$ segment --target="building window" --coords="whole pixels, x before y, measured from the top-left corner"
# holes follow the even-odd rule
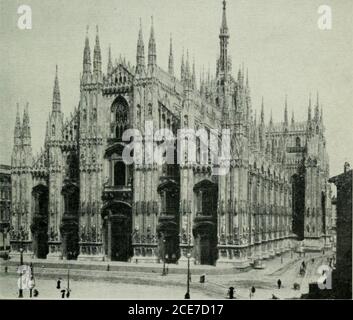
[[[140,127],[141,123],[141,106],[139,105],[137,105],[136,118],[136,123],[138,128]]]
[[[301,145],[301,141],[299,137],[297,137],[296,140],[296,147],[300,147]]]
[[[115,136],[117,139],[121,140],[122,136],[124,132],[128,127],[129,122],[128,115],[128,106],[127,102],[123,97],[119,96],[114,102],[111,109],[114,114],[114,116]]]
[[[125,164],[121,161],[117,161],[116,163],[115,161],[113,173],[114,175],[114,186],[125,186],[126,184],[126,168]]]

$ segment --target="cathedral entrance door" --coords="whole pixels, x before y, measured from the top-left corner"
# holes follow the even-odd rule
[[[196,221],[193,233],[194,233],[195,243],[195,258],[198,263],[202,265],[215,265],[217,258],[217,240],[215,224],[210,221]],[[199,220],[198,218],[194,220]]]
[[[167,230],[162,228],[166,226],[160,225],[158,229],[160,231],[158,236],[159,242],[159,255],[161,260],[166,262],[167,263],[176,263],[180,256],[179,247],[179,241],[177,232],[175,232],[175,227],[173,224],[173,230]]]
[[[210,239],[206,238],[201,238],[200,241],[200,264],[204,265],[211,264],[211,265],[214,264],[214,260],[213,257],[211,244]]]
[[[218,186],[216,182],[206,179],[201,181],[194,186],[194,193],[197,213],[194,221],[193,233],[195,241],[195,259],[199,264],[214,265],[216,264],[217,256],[217,213],[218,191]]]
[[[79,253],[79,235],[78,221],[72,218],[63,218],[62,227],[61,225],[62,245],[62,254],[65,259],[70,260],[76,260]]]
[[[132,213],[131,208],[127,203],[119,202],[113,202],[109,204],[103,208],[102,214],[104,221],[103,227],[104,229],[104,236],[105,252],[108,258],[112,261],[127,261],[131,258],[132,254],[132,238],[131,240],[132,232]]]
[[[62,240],[62,255],[64,259],[71,260],[76,260],[79,254],[79,217],[78,213],[79,207],[79,190],[78,186],[74,183],[70,181],[65,181],[65,184],[63,188],[62,193],[64,197],[64,202],[65,206],[64,210],[64,214],[61,222],[60,229]]]
[[[32,231],[33,237],[33,249],[35,257],[39,259],[45,259],[48,253],[48,235],[46,231],[48,224],[44,222],[39,222],[32,230],[36,229],[34,230],[36,231]]]
[[[180,257],[179,240],[179,209],[180,195],[179,184],[173,179],[165,177],[161,179],[161,184],[159,185],[157,190],[160,196],[162,205],[160,215],[158,219],[157,231],[159,247],[159,259],[167,263],[176,263]]]
[[[31,226],[31,230],[33,239],[33,250],[35,257],[41,259],[45,259],[49,251],[48,244],[48,188],[43,185],[39,185],[34,187],[32,193],[34,204],[34,214]]]
[[[125,217],[117,216],[112,216],[111,219],[111,261],[127,261],[131,256],[131,231],[130,233],[131,228],[130,226],[131,222]]]

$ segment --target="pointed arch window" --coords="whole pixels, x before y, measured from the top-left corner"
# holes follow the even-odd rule
[[[115,128],[115,138],[121,140],[123,134],[126,129],[128,129],[129,124],[128,109],[128,104],[126,100],[121,96],[118,96],[120,97],[116,98],[112,105],[111,110],[114,115],[113,119],[113,125]]]
[[[136,123],[138,128],[140,127],[141,123],[141,107],[138,103],[136,110]]]

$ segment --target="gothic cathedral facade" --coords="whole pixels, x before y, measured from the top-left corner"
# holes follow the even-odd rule
[[[176,263],[187,259],[190,253],[196,264],[220,265],[224,263],[244,267],[293,249],[319,250],[330,245],[330,207],[329,166],[325,143],[323,117],[318,98],[313,107],[310,98],[307,121],[299,122],[288,118],[288,107],[285,101],[283,122],[264,122],[264,102],[258,119],[252,108],[249,80],[244,67],[240,67],[235,78],[232,74],[232,64],[228,49],[230,37],[226,17],[226,3],[224,0],[220,33],[220,52],[215,75],[201,75],[198,87],[196,81],[195,64],[190,62],[188,54],[182,58],[180,78],[175,75],[172,39],[170,45],[168,71],[164,71],[157,63],[156,44],[152,20],[146,62],[142,26],[138,35],[135,67],[121,58],[113,63],[110,49],[106,73],[102,73],[102,62],[98,31],[96,35],[92,62],[88,34],[85,40],[80,88],[80,102],[69,118],[64,118],[61,106],[58,71],[56,70],[51,111],[48,119],[44,147],[37,156],[32,155],[29,111],[26,105],[21,123],[18,109],[15,124],[11,170],[12,186],[11,245],[13,255],[21,250],[37,258],[119,261],[139,261]],[[187,161],[182,164],[125,164],[122,154],[127,142],[121,139],[125,130],[135,128],[143,133],[146,121],[152,121],[154,129],[169,128],[175,135],[180,128],[204,129],[209,133],[214,129],[229,128],[231,135],[231,157],[229,173],[215,176],[213,164],[201,162],[197,153],[195,161]]]

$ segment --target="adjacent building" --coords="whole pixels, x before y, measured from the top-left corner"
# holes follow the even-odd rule
[[[0,252],[3,256],[4,253],[9,251],[10,247],[10,235],[9,237],[10,229],[10,223],[11,201],[11,194],[12,190],[11,185],[11,167],[6,165],[0,165]]]
[[[336,268],[333,272],[332,287],[335,298],[342,299],[352,299],[352,233],[352,179],[353,171],[347,162],[344,167],[344,172],[338,176],[332,177],[329,181],[335,184],[337,188],[337,195],[336,206],[337,210],[336,225],[337,238],[336,253]]]

